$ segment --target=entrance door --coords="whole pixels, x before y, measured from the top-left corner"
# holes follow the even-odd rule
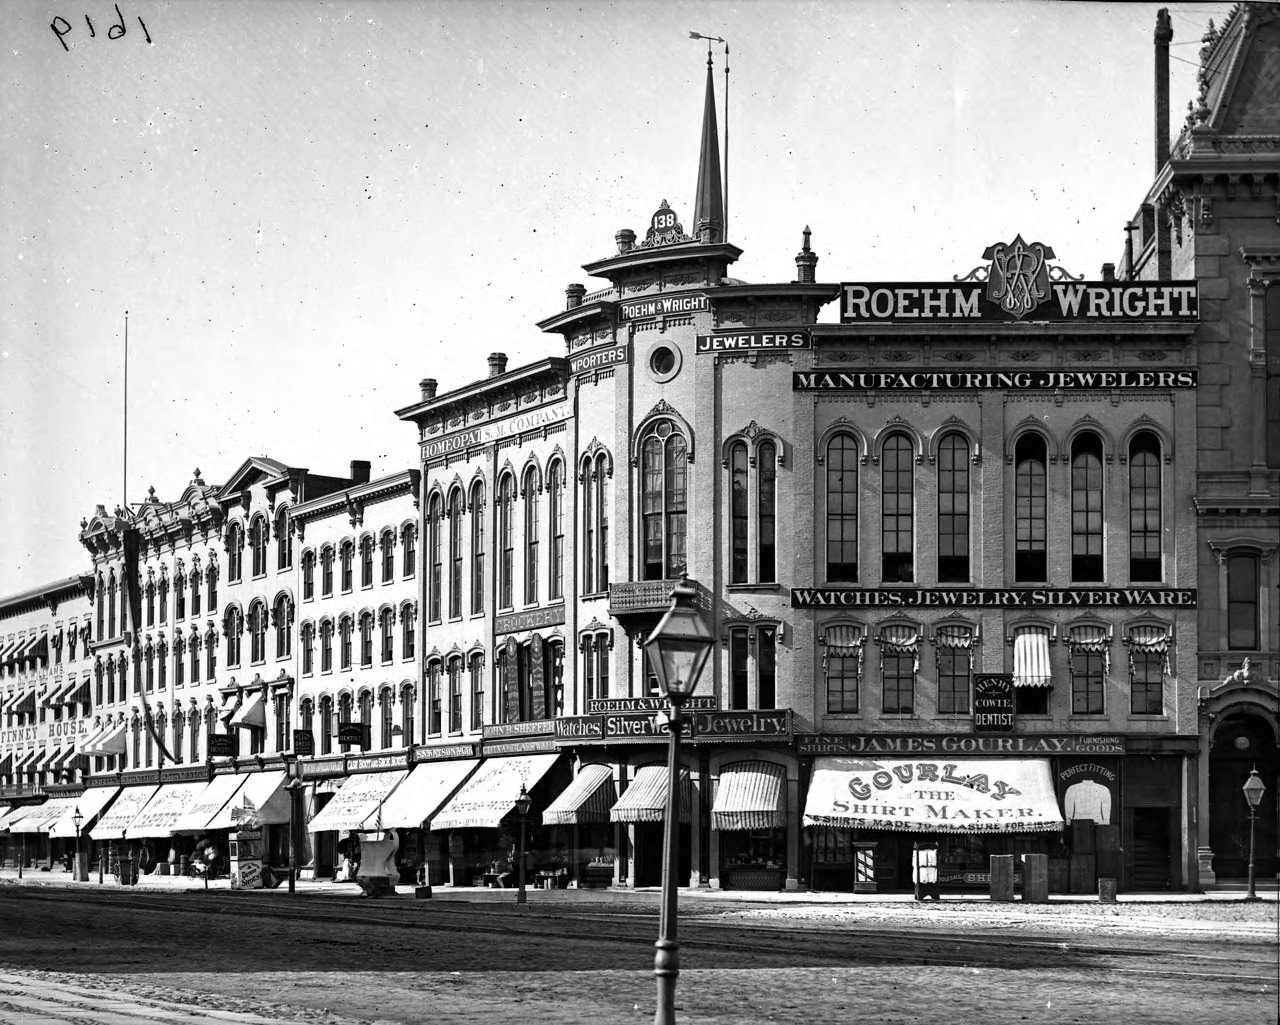
[[[635,887],[656,887],[662,884],[664,834],[665,826],[663,822],[651,823],[636,823],[634,828],[635,842]],[[691,863],[690,825],[682,822],[678,832],[678,867],[676,881],[678,886],[687,887],[690,879]]]
[[[1237,714],[1226,718],[1215,731],[1209,765],[1209,841],[1214,854],[1213,869],[1217,879],[1243,879],[1247,876],[1250,838],[1249,808],[1242,789],[1255,766],[1267,787],[1254,824],[1255,873],[1258,878],[1270,878],[1276,874],[1275,782],[1278,764],[1274,735],[1257,716]]]
[[[1132,837],[1130,863],[1130,889],[1134,891],[1168,891],[1172,889],[1171,828],[1171,810],[1166,807],[1134,808],[1132,812]]]

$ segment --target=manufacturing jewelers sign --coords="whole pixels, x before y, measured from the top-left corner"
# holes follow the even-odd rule
[[[1052,391],[1151,389],[1195,389],[1198,383],[1198,375],[1195,369],[1173,370],[1124,369],[1078,371],[1062,370],[1001,371],[995,370],[947,371],[905,371],[896,369],[856,371],[793,371],[793,391],[950,391],[973,390]]]

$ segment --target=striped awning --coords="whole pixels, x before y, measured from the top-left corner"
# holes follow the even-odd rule
[[[44,752],[38,749],[34,749],[25,752],[18,758],[13,767],[13,771],[14,775],[25,774],[34,771],[35,764],[41,760]]]
[[[786,824],[784,803],[785,795],[785,770],[781,765],[757,761],[733,763],[722,769],[712,811],[712,828],[723,831],[784,828]]]
[[[14,638],[0,644],[0,663],[8,661],[17,648],[22,642],[22,638]]]
[[[583,765],[574,781],[547,807],[542,816],[544,825],[571,825],[589,822],[608,822],[610,809],[615,801],[612,767],[599,763]]]
[[[80,753],[72,746],[53,751],[45,767],[47,771],[61,772]]]
[[[940,647],[951,648],[972,648],[975,640],[975,635],[972,627],[961,625],[950,624],[938,626],[935,635],[936,644]]]
[[[31,657],[32,653],[39,641],[39,636],[31,636],[21,640],[12,654],[13,660],[19,662]]]
[[[70,687],[74,685],[74,681],[66,680],[56,682],[50,686],[44,697],[40,702],[42,707],[53,707],[62,703],[62,696]]]
[[[34,715],[36,708],[36,697],[37,689],[33,687],[19,693],[14,696],[5,710],[8,714],[18,715],[23,714]]]
[[[13,764],[13,760],[11,752],[0,756],[0,776],[11,775]],[[0,813],[3,813],[3,808],[0,808]]]
[[[218,815],[243,785],[247,776],[230,773],[216,775],[186,808],[173,825],[174,833],[188,832],[192,833],[205,831],[209,822],[214,816]]]
[[[862,628],[853,625],[837,624],[826,628],[823,634],[823,639],[828,657],[853,657],[860,654],[864,639]]]
[[[64,704],[89,703],[91,699],[91,683],[90,678],[86,676],[83,680],[71,684],[63,695],[61,699]]]
[[[1087,624],[1072,627],[1068,634],[1068,644],[1072,649],[1077,651],[1099,653],[1105,651],[1109,643],[1109,637],[1107,628],[1099,625]]]
[[[1031,626],[1020,628],[1014,636],[1014,649],[1013,682],[1015,687],[1050,687],[1052,682],[1049,655],[1050,630],[1046,627]]]
[[[610,810],[610,820],[614,822],[663,822],[666,817],[667,790],[669,777],[666,764],[641,766],[626,790]],[[681,800],[680,821],[690,823],[692,803],[691,785],[687,770],[681,768],[680,773],[680,788]]]
[[[84,754],[100,756],[122,754],[127,751],[127,737],[128,725],[124,722],[120,722],[112,726],[107,726],[90,743],[86,743],[82,749]]]
[[[1170,637],[1168,629],[1164,626],[1154,625],[1142,625],[1131,627],[1128,632],[1128,640],[1132,650],[1150,653],[1167,653],[1169,647]]]
[[[226,828],[252,829],[267,825],[281,825],[289,821],[289,796],[285,788],[286,776],[284,770],[267,770],[249,774],[239,789],[207,823],[205,828],[210,830]]]

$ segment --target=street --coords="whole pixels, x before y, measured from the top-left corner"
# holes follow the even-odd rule
[[[7,886],[0,890],[0,1020],[15,1025],[105,1025],[142,1020],[189,1025],[291,1021],[319,1025],[484,1021],[490,1025],[553,1021],[575,1024],[652,1020],[656,893],[544,895],[520,907],[504,893],[453,894],[422,902],[405,896],[374,902],[344,894],[163,891]],[[681,1022],[732,1025],[766,1022],[857,1022],[1269,1023],[1276,1021],[1276,904],[1240,902],[996,905],[980,901],[945,901],[941,904],[722,900],[682,900],[678,1015]]]

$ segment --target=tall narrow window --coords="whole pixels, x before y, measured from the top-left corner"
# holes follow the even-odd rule
[[[379,692],[380,730],[380,748],[385,750],[394,747],[393,735],[394,719],[394,697],[391,688],[385,687]],[[406,740],[406,745],[410,742]]]
[[[372,612],[365,611],[360,615],[360,643],[361,667],[371,666],[373,662],[373,640],[374,618]]]
[[[394,613],[390,608],[381,610],[379,617],[381,660],[384,664],[392,661],[394,656]]]
[[[594,508],[594,473],[592,463],[586,459],[582,465],[582,487],[581,510],[582,534],[582,593],[593,593],[597,590],[595,573],[596,553],[596,536],[597,526]]]
[[[776,583],[776,510],[777,488],[777,449],[772,441],[764,441],[759,445],[757,459],[759,471],[758,478],[758,512],[757,535],[759,565],[757,575],[760,583]]]
[[[442,724],[441,711],[441,662],[435,661],[428,666],[427,706],[427,728],[429,734],[436,735],[440,733]]]
[[[103,579],[100,574],[97,579],[95,603],[96,605],[95,615],[96,623],[96,636],[98,640],[104,639],[104,615],[106,604],[105,591]]]
[[[242,525],[237,522],[231,524],[227,532],[226,548],[227,554],[228,578],[230,582],[239,582],[242,576],[243,554],[244,541]]]
[[[744,583],[748,581],[749,565],[749,510],[750,502],[748,478],[748,456],[746,443],[738,442],[731,446],[729,456],[730,482],[729,510],[730,514],[730,583]],[[730,705],[731,708],[747,707],[744,705]],[[743,672],[745,678],[745,654]]]
[[[157,599],[159,614],[159,623],[163,625],[167,622],[169,587],[168,579],[163,570],[157,589]],[[122,611],[121,616],[122,628],[126,621],[123,604],[124,597],[122,593]]]
[[[359,709],[362,739],[360,747],[363,752],[371,748],[371,736],[373,696],[369,690],[363,690],[359,696]]]
[[[348,693],[339,695],[337,716],[338,722],[338,732],[341,737],[341,727],[352,723],[353,697]],[[350,750],[350,743],[339,743],[340,751],[346,752]]]
[[[456,490],[450,494],[448,510],[450,568],[449,603],[449,618],[458,618],[462,616],[463,596],[463,542],[461,492]]]
[[[428,506],[427,531],[428,589],[428,621],[437,622],[441,620],[442,556],[442,503],[439,493],[433,493]]]
[[[252,520],[250,528],[250,540],[252,563],[252,576],[257,577],[266,573],[268,532],[265,517],[257,516]]]
[[[968,714],[970,707],[971,682],[973,659],[973,635],[969,627],[956,625],[938,626],[935,636],[938,678],[938,713],[943,714]]]
[[[1259,612],[1260,597],[1259,586],[1259,561],[1257,555],[1250,553],[1231,553],[1226,560],[1227,586],[1227,647],[1231,650],[1260,650]]]
[[[157,676],[158,688],[163,691],[167,686],[168,649],[162,637],[157,647]]]
[[[1158,715],[1163,713],[1163,693],[1164,655],[1155,651],[1142,650],[1131,652],[1131,715]]]
[[[320,625],[320,667],[322,673],[332,672],[333,667],[333,647],[334,625],[332,620],[323,620]]]
[[[1072,692],[1072,715],[1101,715],[1104,711],[1105,676],[1108,644],[1108,635],[1105,627],[1086,625],[1072,628],[1068,636],[1068,650]]]
[[[937,576],[939,583],[967,582],[970,578],[969,536],[970,524],[970,463],[968,439],[957,433],[948,433],[940,442],[938,453],[938,553]]]
[[[332,698],[323,695],[319,701],[319,749],[321,754],[332,754],[333,742],[333,705]]]
[[[292,655],[291,646],[293,611],[291,599],[286,595],[281,595],[277,598],[273,611],[273,620],[275,628],[275,646],[277,659],[286,658]]]
[[[596,687],[596,678],[595,647],[598,642],[597,635],[585,634],[582,638],[580,647],[583,657],[583,698],[587,701],[597,698]]]
[[[564,526],[564,465],[557,460],[552,463],[548,471],[548,517],[549,541],[548,564],[548,599],[554,601],[563,598]]]
[[[226,660],[228,667],[237,667],[240,663],[240,640],[243,627],[241,613],[233,606],[227,612],[224,623],[224,628],[226,636]]]
[[[611,468],[607,454],[602,452],[596,456],[594,479],[595,487],[595,511],[597,526],[596,532],[597,554],[596,564],[597,576],[596,581],[597,589],[602,592],[608,590],[610,578],[609,549],[609,505],[608,490]]]
[[[211,564],[206,571],[206,584],[208,596],[208,608],[210,614],[216,614],[217,606],[217,593],[218,569],[216,564]]]
[[[353,590],[354,544],[350,539],[341,542],[340,557],[341,591],[346,592]]]
[[[685,438],[671,421],[660,419],[650,425],[641,444],[641,510],[643,578],[649,580],[682,578],[687,572],[686,542],[687,516],[687,444]]]
[[[483,661],[483,656],[477,653],[471,656],[469,662],[469,668],[471,695],[471,730],[480,730],[484,720],[485,677]]]
[[[1151,433],[1144,431],[1135,436],[1130,445],[1129,458],[1130,580],[1134,582],[1153,582],[1162,580],[1161,535],[1162,528],[1160,450],[1158,439]]]
[[[1047,532],[1046,443],[1041,435],[1028,433],[1018,439],[1015,446],[1015,577],[1018,582],[1046,581],[1047,577],[1047,563],[1046,540]]]
[[[882,579],[886,582],[905,582],[913,580],[913,559],[914,457],[910,440],[904,435],[895,433],[885,440],[882,454]]]
[[[749,696],[748,647],[748,630],[744,629],[732,629],[729,633],[729,709],[746,709],[750,707]]]
[[[538,494],[539,486],[538,476],[534,468],[530,467],[525,473],[523,481],[523,498],[524,506],[523,515],[525,556],[524,561],[524,601],[525,605],[537,603],[539,594],[540,536],[539,514],[540,502]]]
[[[146,623],[147,627],[152,627],[155,622],[155,589],[153,580],[149,577],[144,592],[145,596],[146,618]]]
[[[277,544],[277,570],[282,571],[292,568],[292,552],[288,508],[279,509],[276,517],[274,527]]]
[[[1086,433],[1078,436],[1072,443],[1071,463],[1072,543],[1072,582],[1103,581],[1103,509],[1102,446],[1097,434]]]
[[[195,684],[200,683],[200,640],[199,635],[193,627],[188,646],[190,683]]]
[[[350,669],[352,665],[352,643],[354,628],[354,620],[349,616],[343,616],[339,623],[339,668],[343,670]]]
[[[449,732],[460,732],[462,728],[463,698],[462,669],[462,659],[460,657],[450,659],[448,670],[449,684]]]
[[[373,586],[374,570],[374,539],[370,536],[366,536],[360,539],[361,587],[366,588]]]
[[[145,650],[145,688],[148,693],[154,691],[154,673],[155,651],[153,646],[148,644]]]
[[[206,681],[211,683],[215,681],[217,662],[217,644],[216,631],[212,628],[205,634],[204,645],[206,657]]]
[[[853,437],[838,433],[828,442],[825,459],[826,529],[826,578],[832,582],[856,582],[858,578],[858,445]]]
[[[333,594],[334,579],[334,569],[335,553],[333,548],[327,546],[321,550],[320,556],[321,572],[321,595],[327,597]]]
[[[829,714],[853,714],[859,712],[859,689],[863,655],[864,634],[861,628],[853,625],[834,625],[826,628],[823,637],[823,664],[827,695],[826,709]]]
[[[400,608],[402,627],[402,658],[407,659],[413,658],[415,654],[416,628],[416,607],[411,603],[407,603]]]
[[[484,485],[478,481],[472,485],[469,501],[471,524],[470,536],[471,546],[471,614],[478,614],[484,612],[484,592],[485,528],[483,512],[484,506]]]
[[[172,723],[172,735],[173,753],[175,762],[181,763],[182,759],[182,747],[184,736],[185,715],[179,710],[174,716]]]
[[[186,612],[185,587],[185,574],[180,571],[176,574],[174,582],[175,604],[175,621],[185,620]]]
[[[200,573],[198,568],[193,568],[190,574],[190,613],[192,617],[198,617],[201,613],[201,604]]]
[[[261,602],[257,602],[251,606],[249,616],[249,623],[251,646],[251,664],[265,661],[266,612],[265,606]]]
[[[417,528],[416,524],[406,524],[402,530],[402,575],[406,578],[413,577],[416,573],[416,554]]]
[[[302,672],[304,676],[312,676],[314,669],[314,649],[315,629],[312,623],[303,623],[301,630],[301,650]]]
[[[394,580],[395,553],[394,546],[394,533],[389,528],[381,532],[379,544],[381,551],[381,580],[383,584],[390,583]]]
[[[500,481],[498,495],[498,546],[499,551],[498,574],[498,606],[503,609],[511,608],[513,604],[514,538],[514,480],[508,473]]]
[[[776,656],[778,632],[776,627],[761,627],[757,632],[757,698],[756,707],[762,709],[772,709],[777,707],[776,668]]]
[[[417,740],[415,733],[414,704],[415,698],[413,684],[407,683],[401,687],[400,696],[402,723],[402,733],[404,746],[408,747],[413,745]]]
[[[316,560],[315,551],[305,551],[302,558],[302,583],[303,601],[313,600],[315,595],[315,568]]]

